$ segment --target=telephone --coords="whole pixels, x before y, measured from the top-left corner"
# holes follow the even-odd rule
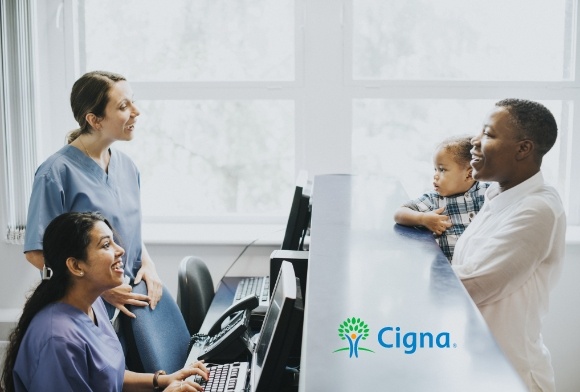
[[[197,359],[219,363],[220,362],[231,362],[240,359],[245,359],[244,356],[252,352],[253,344],[248,333],[248,327],[251,314],[251,311],[257,307],[259,303],[259,298],[254,295],[250,295],[239,302],[229,307],[216,321],[209,330],[207,335],[198,333],[191,337],[188,351],[194,351]],[[222,323],[229,318],[228,323],[222,329]]]

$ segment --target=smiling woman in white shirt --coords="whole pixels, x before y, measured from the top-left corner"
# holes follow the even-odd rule
[[[560,274],[565,245],[566,218],[562,203],[556,190],[545,183],[540,169],[543,156],[553,145],[557,136],[557,127],[554,117],[542,104],[513,98],[497,102],[487,119],[481,132],[472,139],[472,159],[473,175],[476,180],[494,182],[486,192],[484,206],[458,241],[452,262],[453,268],[478,307],[499,344],[531,391],[555,391],[555,380],[549,352],[542,341],[542,320],[548,311],[549,294]]]

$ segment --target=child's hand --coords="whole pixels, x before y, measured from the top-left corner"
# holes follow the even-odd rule
[[[441,215],[445,209],[445,207],[442,207],[436,210],[423,213],[422,221],[423,219],[422,225],[435,234],[440,235],[446,231],[452,224],[450,218],[446,215]]]

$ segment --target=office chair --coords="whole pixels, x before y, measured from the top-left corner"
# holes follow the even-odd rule
[[[193,256],[186,256],[180,263],[178,271],[178,280],[177,303],[180,309],[190,334],[192,335],[198,332],[215,295],[215,291],[213,281],[210,273],[205,263],[200,258]]]
[[[191,337],[177,304],[166,287],[164,285],[162,296],[154,311],[149,307],[127,306],[128,309],[136,315],[135,319],[130,318],[121,313],[120,318],[126,344],[126,363],[129,370],[137,372],[153,373],[159,370],[164,370],[169,374],[183,368],[188,355],[188,346]],[[147,294],[146,283],[143,281],[133,287],[133,292],[141,294]]]

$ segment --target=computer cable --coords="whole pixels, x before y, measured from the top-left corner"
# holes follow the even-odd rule
[[[227,276],[228,272],[233,268],[236,263],[247,250],[249,247],[258,241],[266,237],[275,233],[283,231],[285,229],[277,229],[259,237],[255,239],[246,245],[226,270],[223,275],[223,276]]]

